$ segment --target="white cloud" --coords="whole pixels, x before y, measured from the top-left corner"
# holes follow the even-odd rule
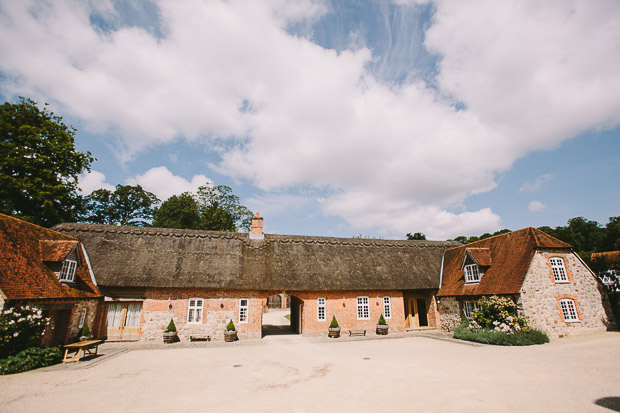
[[[327,10],[322,3],[275,1],[158,1],[164,37],[159,39],[136,27],[123,27],[109,33],[99,33],[90,24],[87,3],[68,1],[45,2],[30,1],[3,3],[0,19],[0,69],[5,75],[1,85],[10,93],[46,98],[93,130],[113,131],[120,136],[120,151],[127,156],[156,144],[182,138],[209,142],[210,138],[234,139],[235,148],[223,152],[219,171],[235,178],[247,179],[266,191],[301,186],[319,187],[337,194],[322,201],[325,213],[341,216],[355,228],[389,228],[400,232],[421,231],[434,238],[499,230],[499,217],[489,209],[452,213],[468,196],[495,188],[495,173],[509,169],[514,161],[531,151],[550,148],[586,130],[610,128],[620,122],[620,55],[617,50],[620,39],[620,4],[614,0],[582,1],[435,1],[435,16],[426,35],[427,46],[440,57],[437,89],[416,81],[398,85],[381,83],[365,69],[373,55],[365,48],[337,53],[285,32],[291,20],[315,19]],[[162,183],[179,178],[159,168],[134,179],[149,182],[144,187],[164,198],[179,186]],[[466,108],[455,110],[455,100]]]
[[[521,186],[520,191],[537,191],[541,189],[544,184],[554,179],[556,175],[554,174],[544,174],[539,176],[532,182],[526,182]]]
[[[532,213],[534,213],[543,212],[547,207],[547,205],[539,201],[533,200],[535,201],[531,201],[528,205],[528,211]]]
[[[80,189],[80,194],[87,195],[98,189],[106,189],[114,191],[115,187],[107,182],[106,183],[106,179],[105,174],[94,170],[89,171],[82,174],[78,177],[78,186]]]
[[[164,166],[151,168],[143,174],[126,180],[126,184],[131,185],[141,185],[144,190],[154,193],[162,202],[174,195],[178,195],[184,192],[190,192],[195,193],[199,187],[208,184],[213,185],[212,181],[203,174],[195,175],[189,181],[179,176],[174,175]]]

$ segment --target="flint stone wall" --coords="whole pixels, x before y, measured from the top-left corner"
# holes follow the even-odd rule
[[[568,335],[582,334],[606,331],[609,328],[616,327],[606,294],[602,290],[602,286],[596,278],[574,253],[563,250],[536,251],[521,289],[520,303],[524,314],[530,326],[543,331],[548,334],[550,338],[556,338]],[[574,300],[579,319],[579,322],[565,322],[560,305],[560,299],[568,298]],[[567,275],[568,282],[559,283],[554,280],[550,262],[551,257],[558,257],[563,259]]]

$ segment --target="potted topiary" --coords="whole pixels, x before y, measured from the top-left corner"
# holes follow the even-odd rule
[[[87,322],[85,322],[78,335],[79,337],[79,341],[83,341],[90,340],[93,338]]]
[[[376,334],[379,335],[387,335],[389,327],[387,323],[384,318],[383,314],[381,314],[378,323],[376,327]]]
[[[328,337],[332,338],[336,338],[340,337],[340,328],[334,314],[331,322],[329,326],[329,330]]]
[[[170,322],[167,327],[164,331],[163,333],[163,337],[164,343],[174,343],[180,341],[177,332],[175,324],[172,318],[171,318]]]
[[[231,319],[226,328],[224,332],[224,338],[226,342],[233,342],[237,340],[238,339],[236,330],[232,319]]]

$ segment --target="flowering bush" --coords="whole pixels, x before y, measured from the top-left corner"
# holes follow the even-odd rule
[[[41,337],[45,329],[49,324],[49,318],[43,317],[41,309],[35,307],[23,306],[17,306],[0,312],[0,360],[15,354],[29,347],[38,345]]]
[[[526,320],[517,316],[517,305],[511,299],[503,297],[493,296],[488,298],[484,297],[478,301],[478,308],[473,311],[472,316],[472,320],[469,324],[469,329],[491,329],[495,331],[502,331],[510,334],[516,331],[527,330],[528,328]]]
[[[517,316],[517,305],[508,298],[493,296],[489,298],[484,297],[477,303],[479,307],[472,312],[472,320],[464,322],[454,330],[454,338],[488,344],[514,346],[541,344],[549,341],[548,337],[544,332],[528,328],[526,320]]]

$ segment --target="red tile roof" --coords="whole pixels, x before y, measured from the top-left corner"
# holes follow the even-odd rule
[[[537,249],[572,249],[571,245],[557,239],[533,227],[523,229],[496,236],[458,247],[446,250],[444,255],[442,279],[441,288],[436,296],[473,296],[499,294],[514,294],[519,292],[532,258]],[[480,260],[487,264],[478,263],[485,272],[478,284],[465,284],[462,265],[467,250],[476,261]]]
[[[602,260],[606,261],[610,263],[620,262],[620,251],[609,251],[607,252],[593,253],[591,257],[593,261],[597,261]]]
[[[53,262],[58,262],[63,261],[76,245],[78,245],[78,241],[66,241],[56,240],[52,241],[48,240],[40,240],[39,244],[41,252],[41,257],[42,261]]]
[[[469,254],[479,266],[490,266],[492,263],[492,259],[490,255],[490,250],[487,248],[472,248],[470,247],[465,249]]]
[[[60,283],[55,274],[43,261],[62,261],[78,242],[75,238],[5,215],[0,214],[0,289],[8,299],[47,299],[70,298],[93,298],[102,296],[97,287],[93,284],[82,248],[78,248],[78,267],[76,272],[75,283],[71,286]]]

